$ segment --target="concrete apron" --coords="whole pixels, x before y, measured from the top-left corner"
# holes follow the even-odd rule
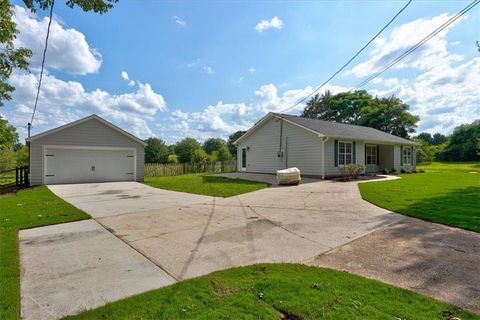
[[[125,243],[119,240],[94,220],[81,221],[24,230],[19,233],[21,275],[21,319],[57,319],[106,304],[132,295],[172,284],[175,280]]]

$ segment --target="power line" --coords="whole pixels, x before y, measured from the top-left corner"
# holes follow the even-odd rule
[[[360,88],[387,70],[413,52],[436,35],[458,19],[474,7],[480,3],[480,0],[475,0],[466,7],[453,16],[448,20],[438,27],[428,35],[411,47],[405,51],[399,56],[389,63],[383,67],[377,72],[370,76],[366,79],[362,81],[354,87],[348,91],[352,91]]]
[[[48,42],[52,20],[54,3],[54,0],[52,0],[52,1],[49,14],[49,21],[47,29],[47,33],[46,35],[44,48],[42,60],[40,73],[39,78],[36,95],[34,106],[32,114],[31,120],[28,124],[28,134],[30,137],[30,129],[33,122],[37,107],[40,91],[43,77],[45,61],[46,59],[46,54],[48,46]]]
[[[393,18],[374,35],[364,46],[337,71],[323,83],[319,86],[316,89],[306,96],[298,101],[293,105],[279,112],[281,113],[285,112],[295,107],[306,100],[312,96],[317,92],[323,87],[337,75],[357,57],[363,50],[367,48],[369,44],[375,40],[397,17],[408,7],[413,0],[409,0],[405,6],[401,10],[397,12]]]

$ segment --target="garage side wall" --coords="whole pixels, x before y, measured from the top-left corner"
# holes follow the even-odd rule
[[[284,169],[288,167],[297,167],[301,170],[302,174],[316,176],[321,176],[322,164],[322,153],[321,138],[316,134],[283,120],[283,128],[281,131],[281,121],[276,118],[271,118],[253,132],[247,137],[239,143],[237,152],[238,166],[238,170],[241,171],[241,164],[242,148],[247,148],[247,172],[266,173],[274,173],[280,169]],[[278,157],[278,150],[283,150],[283,157]],[[280,132],[282,132],[282,138],[280,138]]]
[[[144,177],[144,146],[95,119],[92,119],[87,121],[65,129],[37,139],[30,142],[30,181],[31,185],[42,185],[44,161],[43,156],[43,145],[87,146],[98,147],[115,147],[136,148],[136,181],[143,181]]]

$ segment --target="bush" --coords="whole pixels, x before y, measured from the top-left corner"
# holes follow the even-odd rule
[[[389,171],[392,173],[397,173],[397,170],[394,168],[393,168]]]
[[[356,179],[358,179],[358,176],[365,170],[365,166],[362,164],[350,164],[340,167],[340,168],[342,175],[345,180]]]
[[[402,168],[400,171],[400,173],[406,173],[406,170]]]
[[[383,174],[388,175],[390,173],[388,169],[386,168],[385,168],[382,170]]]
[[[172,164],[176,164],[180,161],[178,161],[178,156],[174,154],[170,154],[169,156],[168,154],[168,163]]]

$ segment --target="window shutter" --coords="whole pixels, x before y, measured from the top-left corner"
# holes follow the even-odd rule
[[[338,140],[335,140],[334,143],[334,151],[335,167],[338,167]]]
[[[378,167],[379,163],[379,147],[377,144],[376,149],[376,160],[377,162],[376,164]]]
[[[414,157],[413,152],[413,147],[410,147],[411,150],[410,155],[410,159],[411,157],[410,162],[410,164],[413,166],[414,165],[413,160],[413,155]]]
[[[403,166],[403,146],[400,146],[400,165]]]
[[[356,162],[356,142],[353,142],[352,145],[353,150],[352,151],[352,163],[355,164]]]
[[[367,146],[365,143],[364,152],[364,163],[366,166],[367,162]]]

